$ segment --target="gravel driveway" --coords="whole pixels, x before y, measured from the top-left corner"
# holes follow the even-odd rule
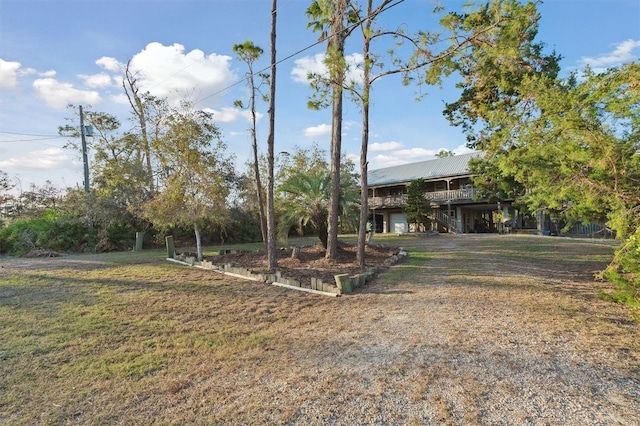
[[[306,341],[318,340],[319,358],[340,360],[327,367],[308,363],[308,383],[297,385],[295,394],[308,394],[293,423],[370,424],[467,424],[640,425],[639,325],[630,321],[626,308],[598,299],[591,271],[585,271],[577,258],[572,266],[533,265],[524,261],[489,259],[483,245],[491,238],[502,238],[507,247],[511,236],[440,236],[415,242],[432,251],[432,257],[419,267],[423,272],[409,274],[413,281],[386,286],[382,283],[368,294],[342,298],[343,304],[330,313],[336,324],[334,336],[298,336]],[[314,399],[319,384],[323,394]]]

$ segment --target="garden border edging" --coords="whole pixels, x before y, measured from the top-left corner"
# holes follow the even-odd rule
[[[370,267],[367,272],[350,276],[347,274],[341,274],[335,275],[335,287],[331,285],[324,283],[319,279],[315,278],[311,278],[310,287],[304,286],[301,282],[283,277],[279,270],[274,274],[255,273],[243,268],[234,267],[230,264],[219,266],[207,260],[201,261],[197,261],[194,256],[185,256],[185,260],[180,260],[173,257],[167,257],[166,260],[186,266],[189,266],[212,271],[230,276],[253,281],[260,282],[296,290],[333,297],[338,297],[344,294],[349,294],[355,289],[364,286],[366,282],[372,279],[379,271],[379,267]],[[399,246],[397,253],[384,261],[385,266],[392,266],[408,256],[408,252]]]

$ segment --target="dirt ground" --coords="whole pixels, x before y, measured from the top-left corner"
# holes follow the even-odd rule
[[[300,282],[309,283],[312,277],[320,279],[325,283],[335,284],[334,275],[343,274],[355,275],[363,272],[356,264],[356,246],[343,243],[339,243],[337,255],[335,260],[328,260],[325,256],[326,251],[321,244],[303,246],[299,248],[299,254],[293,259],[292,254],[292,248],[278,250],[278,268],[286,278],[292,278]],[[239,252],[209,257],[207,259],[218,265],[228,264],[250,270],[255,273],[262,273],[275,272],[269,270],[266,256],[264,251],[243,251]],[[383,270],[387,268],[385,261],[398,252],[398,248],[394,248],[383,245],[370,245],[365,248],[365,272],[367,267],[375,266]]]
[[[86,353],[108,367],[119,354],[130,360],[151,353],[163,360],[161,366],[149,373],[123,378],[106,374],[100,381],[73,366],[84,349],[84,336],[80,329],[77,346],[67,344],[61,353],[37,351],[30,356],[26,376],[4,376],[17,385],[0,384],[8,399],[0,399],[0,424],[193,424],[382,425],[640,425],[640,324],[631,320],[629,308],[603,299],[599,293],[612,290],[609,284],[595,282],[592,275],[610,260],[613,246],[595,241],[575,242],[563,238],[484,235],[441,236],[415,239],[402,246],[409,251],[409,261],[395,266],[355,294],[332,298],[237,279],[201,269],[174,265],[158,259],[152,272],[142,276],[136,268],[126,268],[105,280],[113,260],[84,256],[43,259],[0,259],[0,275],[42,271],[44,279],[69,274],[57,294],[63,292],[56,313],[68,304],[81,307],[94,297],[114,297],[114,305],[98,312],[101,325],[106,319],[118,325],[119,334],[100,336],[103,341]],[[9,284],[1,301],[11,310],[20,308],[19,292]],[[8,397],[12,397],[20,408],[12,409]],[[92,293],[73,296],[86,287]],[[63,379],[74,386],[60,385]]]

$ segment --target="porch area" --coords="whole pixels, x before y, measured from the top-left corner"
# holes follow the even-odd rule
[[[425,192],[425,197],[434,203],[440,205],[440,204],[453,203],[464,201],[473,201],[476,192],[474,188],[470,187],[468,188],[464,188],[452,190]],[[388,208],[401,207],[406,204],[407,194],[389,194],[382,196],[377,196],[369,197],[369,208]]]

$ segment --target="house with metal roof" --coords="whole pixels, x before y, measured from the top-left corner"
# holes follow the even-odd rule
[[[509,202],[491,203],[486,200],[477,200],[471,179],[473,175],[469,170],[469,160],[482,156],[483,152],[473,152],[467,154],[457,155],[368,171],[368,182],[369,207],[376,232],[385,233],[401,233],[414,231],[407,222],[402,210],[406,200],[407,186],[413,180],[423,178],[426,184],[425,195],[431,201],[433,230],[444,232],[469,233],[478,232],[502,232],[505,221],[509,216]]]

